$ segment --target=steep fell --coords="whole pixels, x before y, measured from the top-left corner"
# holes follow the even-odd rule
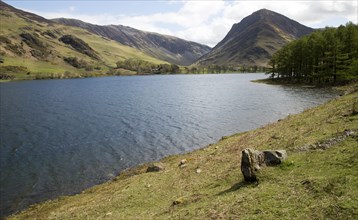
[[[210,53],[206,54],[197,61],[196,64],[201,65],[208,65],[212,64],[225,65],[232,65],[265,66],[273,53],[279,49],[287,43],[304,35],[306,35],[314,31],[314,29],[305,26],[295,21],[275,12],[266,9],[262,9],[246,17],[239,23],[233,25],[231,29],[222,41],[217,44]]]
[[[138,30],[127,26],[117,25],[106,25],[104,26],[91,24],[75,19],[57,18],[52,20],[58,23],[71,26],[83,28],[93,33],[118,42],[125,45],[138,49],[147,54],[156,58],[178,65],[190,65],[200,57],[209,52],[211,48],[207,46],[193,42],[184,40],[176,37]]]

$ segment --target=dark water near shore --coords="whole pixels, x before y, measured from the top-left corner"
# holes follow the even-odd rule
[[[2,216],[26,207],[30,204],[63,195],[79,192],[86,188],[103,182],[112,178],[124,169],[145,162],[156,160],[170,154],[175,154],[196,149],[217,141],[223,136],[256,128],[278,119],[324,102],[335,96],[333,92],[321,89],[275,86],[249,82],[254,79],[265,78],[264,74],[227,74],[223,75],[183,75],[116,77],[60,80],[26,81],[0,84],[1,97],[0,108],[1,129],[0,150],[0,208]]]

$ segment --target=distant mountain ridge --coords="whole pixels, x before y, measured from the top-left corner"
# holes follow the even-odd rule
[[[93,76],[114,75],[151,74],[152,66],[161,65],[171,66],[169,63],[149,55],[137,49],[120,43],[90,32],[86,29],[63,25],[29,12],[24,11],[13,7],[0,0],[0,19],[1,23],[0,34],[0,80],[17,80],[34,79],[57,78],[89,77]],[[141,61],[143,65],[146,65],[147,69],[131,69],[124,67],[118,67],[117,62],[122,62],[125,60],[132,60]]]
[[[5,10],[10,11],[14,13],[18,16],[28,21],[34,21],[51,24],[52,23],[53,23],[52,21],[40,16],[33,13],[32,13],[18,9],[0,0],[0,6],[1,10]]]
[[[193,42],[184,40],[176,37],[149,32],[138,30],[127,26],[119,25],[103,25],[105,26],[91,24],[75,19],[57,18],[59,19],[52,19],[52,21],[62,24],[77,27],[83,28],[93,33],[118,42],[125,45],[135,48],[149,55],[162,60],[179,65],[189,65],[196,61],[199,58],[209,52],[212,49],[208,46]]]
[[[223,65],[232,65],[265,66],[274,52],[281,48],[287,43],[300,37],[308,34],[314,31],[314,29],[303,25],[287,17],[275,12],[265,9],[261,9],[244,18],[241,22],[233,25],[231,29],[222,41],[219,42],[212,50],[212,51],[200,58],[196,63],[198,65],[208,65],[212,64]]]
[[[0,33],[0,54],[6,58],[5,63],[18,65],[18,59],[30,59],[24,63],[32,71],[41,71],[31,63],[42,62],[41,65],[50,65],[52,69],[56,69],[56,65],[61,66],[63,71],[76,72],[80,69],[102,68],[102,74],[109,68],[115,68],[117,62],[132,58],[155,64],[169,63],[188,66],[192,64],[200,66],[207,66],[213,64],[224,66],[266,66],[273,53],[289,42],[314,31],[314,30],[280,14],[266,9],[259,10],[244,18],[241,22],[234,24],[223,40],[212,49],[208,46],[171,36],[138,30],[127,26],[117,25],[105,25],[105,26],[90,24],[79,20],[62,18],[49,20],[38,15],[17,9],[5,3],[0,0],[1,11],[0,15],[2,22]],[[51,73],[50,68],[44,68],[45,72]],[[83,63],[76,63],[75,56]],[[4,59],[0,57],[3,63]]]

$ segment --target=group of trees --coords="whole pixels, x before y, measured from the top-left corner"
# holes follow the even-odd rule
[[[84,68],[87,71],[99,70],[102,68],[98,66],[99,65],[94,66],[85,61],[85,60],[77,58],[78,57],[64,57],[63,60],[72,66],[76,68],[80,69]]]
[[[179,66],[172,64],[154,64],[150,62],[143,60],[134,58],[130,58],[122,61],[118,61],[116,64],[117,68],[121,68],[134,71],[138,73],[139,74],[152,74],[171,73],[177,73],[181,72]]]
[[[261,72],[266,71],[262,67],[254,66],[233,66],[219,65],[213,64],[206,66],[194,66],[184,67],[180,68],[179,66],[172,64],[154,64],[150,62],[143,60],[135,58],[130,58],[123,60],[116,62],[117,69],[124,69],[133,71],[139,74],[176,74],[180,73],[187,74],[194,74],[217,73],[240,72],[255,72],[259,71]]]
[[[210,64],[212,65],[204,66],[199,66],[185,67],[183,71],[181,72],[186,73],[196,74],[207,73],[215,74],[218,73],[239,73],[237,72],[244,73],[265,72],[265,67],[253,66],[248,66],[244,65],[240,66],[224,65]]]
[[[326,28],[315,32],[307,36],[303,37],[288,44],[274,54],[269,63],[270,67],[268,73],[273,78],[283,78],[288,81],[293,82],[299,82],[319,84],[326,83],[335,83],[358,78],[358,26],[352,23],[348,23],[337,28]]]

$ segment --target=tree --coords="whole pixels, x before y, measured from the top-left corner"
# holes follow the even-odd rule
[[[272,57],[269,62],[270,67],[267,72],[272,77],[283,78],[288,81],[293,82],[318,83],[336,83],[342,81],[358,78],[358,26],[350,22],[343,26],[343,25],[338,28],[327,28],[315,32],[292,42],[286,45],[275,53]]]

